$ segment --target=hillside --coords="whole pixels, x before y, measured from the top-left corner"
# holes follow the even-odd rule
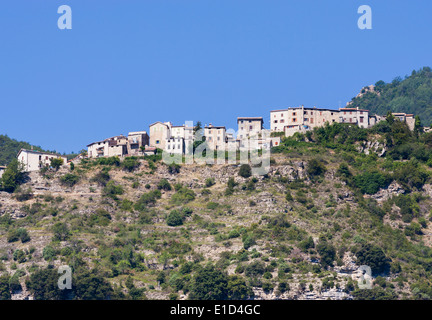
[[[230,165],[165,165],[157,157],[125,158],[106,158],[77,162],[73,171],[65,168],[30,174],[26,182],[13,193],[0,192],[0,298],[8,299],[279,299],[429,299],[432,295],[432,249],[431,196],[432,134],[411,133],[403,123],[389,119],[370,130],[339,124],[323,127],[307,134],[284,139],[282,145],[273,149],[270,172],[265,176],[248,177],[248,166]],[[57,270],[62,264],[73,267],[73,289],[61,291],[57,287]],[[373,289],[358,289],[359,265],[369,265],[373,273]]]
[[[58,153],[54,150],[54,151],[45,150],[38,146],[33,146],[27,142],[22,141],[18,141],[9,137],[6,135],[0,135],[0,165],[6,165],[10,163],[14,159],[15,159],[20,149],[30,149],[33,147],[34,150],[54,153]],[[78,154],[70,154],[66,156],[70,159]]]
[[[365,92],[358,97],[353,98],[350,103],[354,106],[369,110],[373,114],[386,115],[388,111],[395,112],[399,112],[412,113],[419,116],[423,125],[430,126],[432,122],[432,72],[429,67],[425,67],[417,71],[413,71],[411,75],[407,76],[403,79],[399,77],[395,78],[390,84],[383,81],[378,81],[375,85],[375,92]]]

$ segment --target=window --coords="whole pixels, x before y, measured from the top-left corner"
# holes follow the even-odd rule
[[[311,115],[313,115],[313,111],[311,111]]]
[[[156,140],[156,144],[159,144],[161,142],[158,140]]]
[[[296,112],[293,112],[293,116],[296,116]]]
[[[274,123],[278,123],[278,120],[274,120]],[[282,120],[281,119],[281,121],[282,121]]]
[[[333,112],[331,112],[332,117],[333,116]]]
[[[253,126],[249,126],[249,129],[252,130],[253,128]]]
[[[313,118],[311,118],[310,121],[310,123],[314,123]]]
[[[304,118],[304,121],[307,122],[308,120],[308,118]]]
[[[363,123],[364,118],[362,117],[360,117],[360,123]]]
[[[307,111],[304,111],[304,114],[307,115]]]
[[[320,115],[322,115],[322,111],[320,111]]]
[[[283,117],[283,113],[281,113],[280,116]]]
[[[293,118],[293,122],[296,122],[296,118]]]
[[[279,122],[284,123],[284,119],[283,119]]]
[[[346,115],[346,111],[344,111],[344,115]]]

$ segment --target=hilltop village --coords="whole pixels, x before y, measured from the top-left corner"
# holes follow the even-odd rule
[[[256,149],[271,148],[279,145],[283,136],[288,137],[293,135],[297,132],[304,133],[314,128],[334,123],[346,123],[364,128],[368,128],[385,119],[385,116],[371,115],[368,110],[348,106],[337,110],[321,108],[307,108],[303,106],[270,111],[270,130],[264,129],[264,122],[263,117],[237,117],[238,130],[236,134],[224,126],[218,126],[209,124],[204,127],[200,136],[196,136],[192,120],[182,125],[174,125],[170,122],[155,122],[149,125],[149,132],[143,131],[129,132],[127,136],[121,135],[115,136],[99,141],[93,142],[87,145],[87,154],[78,157],[96,158],[118,156],[117,157],[147,155],[155,154],[160,149],[171,154],[189,154],[197,137],[206,141],[208,149],[216,151],[240,150],[249,150],[252,140]],[[62,155],[22,149],[18,154],[18,160],[23,163],[24,171],[36,171],[49,164],[51,158],[62,158],[64,166],[68,163],[66,157]],[[393,113],[394,117],[406,123],[410,130],[414,129],[415,119],[413,114],[399,113]],[[0,168],[0,176],[4,168]]]

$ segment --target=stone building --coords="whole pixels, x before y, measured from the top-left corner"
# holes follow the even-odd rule
[[[225,126],[213,126],[212,124],[208,124],[210,125],[204,127],[204,135],[206,138],[206,142],[210,149],[215,150],[226,150],[226,143],[227,141],[226,130]]]

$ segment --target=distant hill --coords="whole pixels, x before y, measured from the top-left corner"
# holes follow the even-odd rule
[[[17,156],[17,154],[21,148],[27,149],[31,149],[32,145],[27,142],[20,141],[10,138],[6,135],[0,135],[0,165],[7,165],[11,160]],[[34,150],[50,152],[56,152],[54,151],[43,150],[40,146],[33,146]]]
[[[419,116],[423,126],[430,126],[432,119],[432,71],[430,67],[425,67],[417,71],[413,71],[411,75],[404,78],[398,77],[394,79],[390,84],[383,81],[378,81],[372,90],[368,87],[363,88],[361,94],[352,99],[349,105],[370,110],[374,114],[386,115],[387,111],[412,113]]]

